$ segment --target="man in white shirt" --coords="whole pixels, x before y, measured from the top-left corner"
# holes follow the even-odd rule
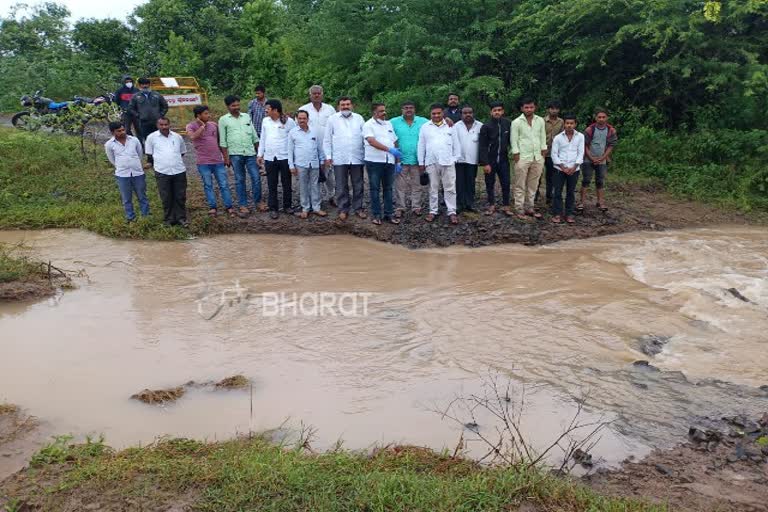
[[[439,201],[439,190],[442,183],[447,211],[451,224],[458,224],[458,219],[456,213],[456,175],[455,164],[461,156],[460,144],[454,128],[448,125],[443,116],[443,104],[433,104],[430,108],[430,115],[431,121],[423,125],[419,133],[418,152],[418,161],[421,172],[428,172],[430,184],[430,213],[424,218],[428,222],[433,222],[438,213]]]
[[[332,105],[323,102],[324,96],[324,91],[322,86],[318,85],[314,85],[309,88],[310,102],[300,107],[300,110],[306,111],[309,115],[309,127],[316,135],[321,145],[323,144],[325,131],[329,118],[337,112]],[[326,175],[326,179],[321,185],[322,201],[330,201],[332,205],[335,205],[335,200],[334,173],[329,171]]]
[[[170,130],[170,121],[164,117],[160,117],[157,122],[158,131],[152,132],[147,138],[145,144],[145,151],[149,162],[155,170],[158,191],[164,209],[164,224],[168,226],[180,224],[185,228],[189,225],[186,212],[186,198],[187,180],[186,169],[183,159],[186,150],[184,141],[180,135]]]
[[[288,135],[288,162],[292,173],[298,176],[300,195],[300,201],[302,209],[298,216],[303,219],[307,219],[310,212],[324,218],[327,214],[321,207],[321,198],[319,186],[320,167],[325,159],[322,147],[322,142],[315,131],[309,127],[309,113],[304,110],[299,110],[296,115],[298,126],[291,130]]]
[[[145,217],[149,215],[149,203],[146,193],[146,179],[142,164],[143,151],[139,139],[127,134],[124,124],[120,122],[111,122],[108,127],[113,135],[105,144],[105,149],[108,159],[115,167],[115,175],[125,213],[126,220],[130,222],[134,221],[136,216],[134,210],[132,197],[135,191],[140,207],[141,216]]]
[[[278,179],[281,183],[283,195],[283,213],[292,213],[292,175],[288,161],[288,133],[297,126],[292,119],[284,114],[281,102],[275,99],[266,101],[266,116],[263,120],[259,145],[257,153],[257,162],[259,166],[265,166],[268,186],[268,206],[271,219],[277,219],[279,206],[278,197]]]
[[[397,138],[391,123],[387,120],[386,109],[384,103],[373,103],[372,108],[372,117],[365,124],[363,130],[365,164],[368,171],[372,220],[373,224],[380,225],[382,221],[382,208],[380,200],[380,190],[383,190],[383,219],[395,224],[399,224],[400,220],[394,217],[393,190],[395,175],[395,169],[403,155],[396,146]]]
[[[475,120],[473,108],[468,105],[464,105],[461,110],[461,120],[454,124],[453,128],[456,132],[460,144],[461,154],[456,164],[456,178],[457,212],[468,211],[473,212],[478,166],[479,144],[479,137],[482,126],[480,122]]]
[[[363,144],[363,130],[364,120],[359,114],[352,112],[353,104],[350,97],[345,96],[340,98],[338,104],[339,112],[330,117],[324,131],[324,152],[326,156],[325,167],[332,168],[335,175],[335,196],[340,220],[346,220],[351,210],[364,220],[367,216],[363,208],[363,195],[364,191],[363,168],[364,151]],[[350,180],[352,185],[352,196],[350,200],[349,185]]]
[[[554,137],[550,154],[555,169],[554,184],[554,197],[552,205],[552,223],[558,223],[562,222],[563,204],[562,191],[564,184],[566,187],[566,195],[565,208],[566,222],[570,224],[574,223],[575,190],[578,182],[581,165],[584,161],[585,143],[585,138],[583,134],[575,130],[577,123],[576,117],[572,114],[565,114],[563,118],[564,122],[564,131]]]

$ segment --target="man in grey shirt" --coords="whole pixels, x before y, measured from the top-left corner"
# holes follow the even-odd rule
[[[608,112],[604,109],[597,109],[595,113],[595,122],[584,131],[585,143],[585,155],[582,167],[582,186],[580,192],[580,203],[577,207],[577,212],[582,213],[586,199],[586,193],[594,176],[597,196],[597,207],[605,213],[608,209],[605,203],[604,185],[609,161],[617,140],[616,129],[608,123]]]

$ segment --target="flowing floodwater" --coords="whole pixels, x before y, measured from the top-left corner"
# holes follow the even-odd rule
[[[19,404],[42,421],[47,433],[103,434],[114,447],[150,442],[162,434],[220,440],[238,433],[305,424],[317,428],[317,444],[324,448],[341,438],[349,448],[364,448],[376,443],[401,442],[453,448],[463,427],[435,413],[458,395],[481,392],[483,378],[511,378],[517,391],[527,388],[523,428],[539,447],[556,437],[576,409],[571,397],[589,396],[584,420],[612,420],[595,451],[610,463],[682,440],[689,422],[700,416],[756,411],[768,407],[768,393],[758,387],[768,383],[768,232],[759,228],[723,228],[623,235],[540,247],[504,246],[481,249],[412,250],[348,237],[225,236],[179,242],[116,241],[81,231],[0,232],[0,242],[25,242],[35,253],[67,269],[84,269],[89,279],[78,279],[78,288],[42,302],[0,305],[0,399]],[[362,293],[368,305],[355,316],[301,316],[286,308],[284,316],[265,316],[266,293]],[[193,390],[173,405],[153,407],[128,399],[135,392],[225,377],[240,373],[253,380],[253,391]],[[648,334],[670,337],[662,352],[650,360],[661,372],[632,365],[635,360],[650,358],[637,351],[636,338]],[[493,429],[490,418],[480,415],[480,429]],[[736,297],[729,289],[736,288],[749,302]]]

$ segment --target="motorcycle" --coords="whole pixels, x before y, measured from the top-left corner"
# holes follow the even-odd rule
[[[57,102],[49,98],[42,96],[42,91],[37,90],[33,96],[26,95],[22,96],[20,100],[22,107],[28,109],[19,112],[14,115],[11,120],[13,126],[20,128],[24,127],[28,123],[30,116],[38,117],[49,114],[57,114],[68,110],[71,102],[67,101],[61,102]]]
[[[73,103],[78,106],[93,105],[97,106],[103,104],[112,104],[115,99],[115,93],[109,92],[96,97],[90,98],[92,97],[74,96]]]

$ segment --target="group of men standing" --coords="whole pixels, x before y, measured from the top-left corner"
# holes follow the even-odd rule
[[[365,170],[368,175],[371,221],[377,225],[385,221],[398,225],[409,207],[414,216],[422,215],[422,195],[428,189],[429,208],[424,220],[432,223],[438,215],[441,188],[449,222],[457,225],[459,212],[476,212],[475,195],[478,167],[484,172],[488,204],[485,215],[496,214],[496,181],[501,187],[501,212],[510,216],[542,218],[535,206],[540,187],[552,212],[552,221],[574,223],[574,213],[583,208],[587,187],[595,176],[599,208],[606,210],[603,188],[607,163],[616,141],[616,130],[607,123],[607,113],[601,109],[583,135],[575,130],[577,121],[573,115],[559,116],[560,105],[551,101],[546,119],[535,114],[536,103],[527,97],[520,101],[520,116],[511,121],[504,117],[504,105],[498,102],[490,104],[490,118],[485,124],[476,120],[473,107],[460,104],[459,95],[449,94],[446,104],[431,104],[428,119],[416,115],[416,105],[409,101],[401,104],[401,115],[389,120],[384,103],[373,103],[369,120],[354,112],[352,98],[340,97],[336,108],[323,102],[323,88],[316,84],[309,89],[310,102],[297,109],[295,119],[285,115],[280,101],[267,99],[265,87],[259,85],[246,113],[241,112],[239,96],[225,97],[228,112],[215,124],[206,105],[194,107],[195,120],[185,127],[197,154],[197,163],[211,217],[218,213],[213,181],[217,182],[223,204],[229,215],[245,217],[253,211],[268,211],[273,220],[282,213],[293,213],[293,176],[298,179],[301,210],[296,214],[305,220],[311,214],[326,218],[323,201],[336,205],[340,221],[352,215],[369,218],[363,203]],[[171,131],[163,111],[155,121],[158,132],[146,137],[147,164],[141,164],[141,146],[117,123],[109,126],[114,135],[105,146],[115,169],[128,221],[134,219],[131,190],[138,196],[142,214],[148,214],[143,169],[154,165],[167,224],[185,224],[186,175],[182,180],[184,146],[180,136]],[[148,119],[139,115],[154,104],[152,96],[139,93],[132,95],[128,108],[135,108],[141,125]],[[228,183],[227,167],[232,167],[238,208],[236,212]],[[581,202],[575,206],[575,187],[583,169]],[[266,205],[262,200],[261,177],[266,176],[268,191]],[[278,184],[282,189],[282,198],[278,197]],[[563,187],[567,196],[563,209]]]

